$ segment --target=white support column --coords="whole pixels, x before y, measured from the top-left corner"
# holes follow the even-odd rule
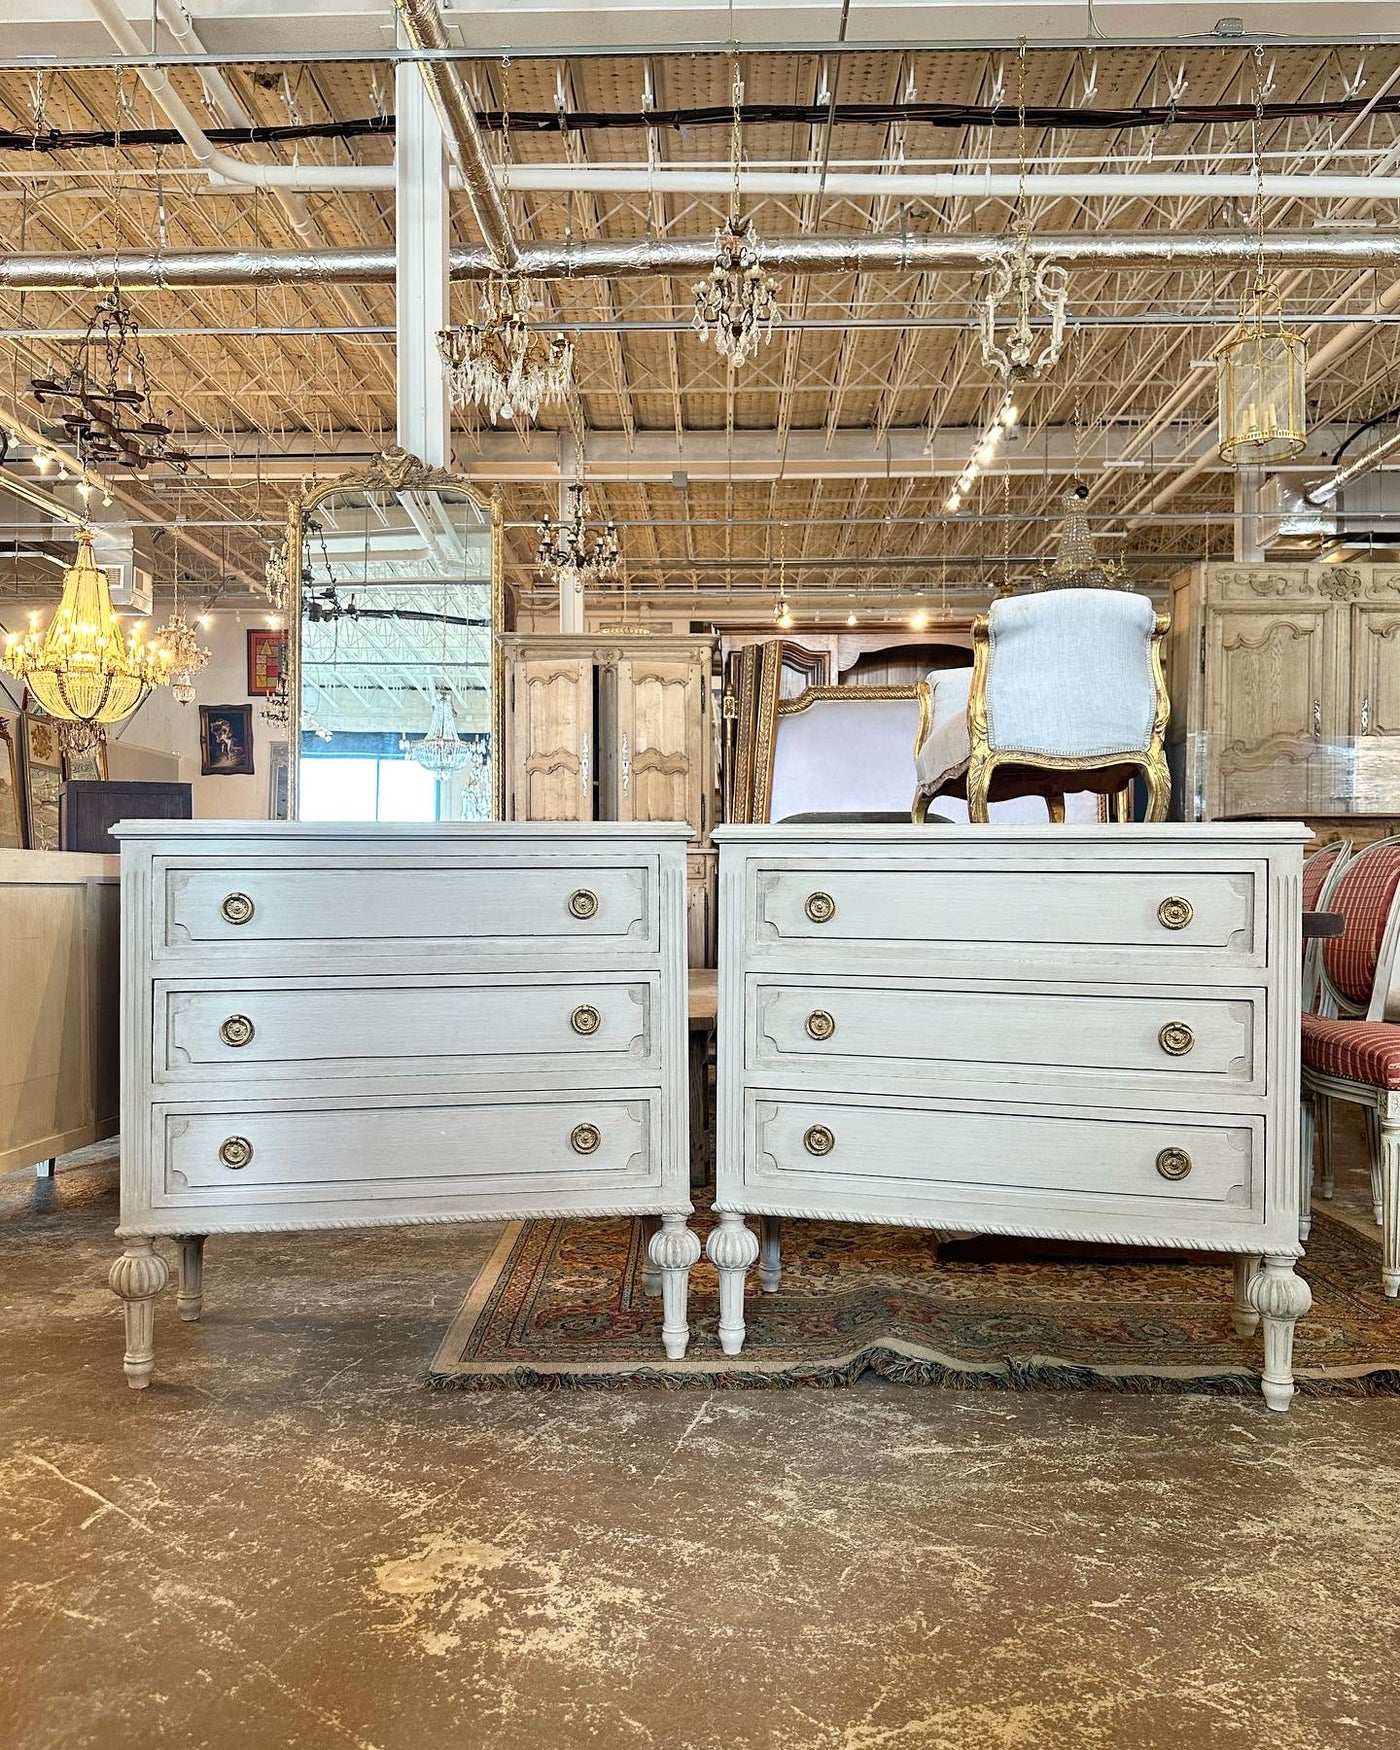
[[[451,464],[451,434],[448,392],[437,346],[437,333],[449,323],[449,259],[450,239],[449,162],[442,126],[416,63],[407,62],[396,68],[396,307],[398,444],[432,465],[445,468]]]
[[[1259,498],[1263,475],[1261,467],[1238,467],[1235,471],[1235,563],[1261,563],[1264,558],[1259,536]]]
[[[571,567],[559,571],[560,611],[560,631],[564,633],[581,633],[585,630],[583,581],[577,570]],[[575,439],[570,431],[563,431],[559,439],[558,520],[565,524],[571,515],[570,486],[576,477],[577,459]]]

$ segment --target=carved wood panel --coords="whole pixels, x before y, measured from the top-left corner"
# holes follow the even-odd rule
[[[1288,608],[1220,611],[1210,615],[1206,719],[1212,742],[1208,757],[1212,793],[1210,815],[1274,814],[1316,807],[1325,747],[1338,736],[1338,608],[1300,605]]]
[[[1353,736],[1400,735],[1400,607],[1360,605],[1351,608],[1350,629],[1350,698],[1346,733]]]
[[[509,772],[513,819],[539,821],[587,821],[594,818],[593,783],[595,773],[593,667],[591,660],[569,656],[519,660],[513,665]]]
[[[702,831],[705,759],[702,683],[698,667],[688,661],[620,656],[616,663],[616,724],[611,738],[616,766],[616,818],[625,821],[648,822],[686,820]]]

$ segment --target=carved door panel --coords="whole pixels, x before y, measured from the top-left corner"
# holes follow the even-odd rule
[[[1392,812],[1400,771],[1400,605],[1358,604],[1350,609],[1349,711],[1344,734],[1355,739],[1351,757],[1348,805],[1363,812]]]
[[[594,817],[595,740],[594,733],[594,665],[588,658],[542,657],[516,660],[511,669],[510,773],[511,813],[513,819],[540,821],[591,821]]]
[[[1206,725],[1213,745],[1206,750],[1207,818],[1311,812],[1325,807],[1331,746],[1340,734],[1338,671],[1341,610],[1330,604],[1299,604],[1286,607],[1212,610],[1208,627]]]
[[[684,658],[621,656],[614,662],[609,691],[614,703],[609,728],[609,814],[620,821],[653,822],[688,820],[697,834],[705,830],[704,678],[701,666]]]

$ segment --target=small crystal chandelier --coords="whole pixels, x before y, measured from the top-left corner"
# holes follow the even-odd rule
[[[604,523],[601,532],[589,533],[586,522],[587,506],[584,485],[576,481],[570,485],[570,518],[557,524],[547,516],[539,523],[536,562],[540,568],[555,574],[573,572],[584,582],[596,584],[614,582],[619,571],[621,554],[615,522],[610,518]]]
[[[1116,561],[1099,559],[1090,536],[1085,504],[1088,498],[1088,488],[1082,481],[1075,481],[1064,498],[1065,517],[1053,563],[1036,574],[1031,586],[1033,591],[1074,588],[1129,589],[1131,585]]]
[[[137,472],[153,461],[167,464],[182,474],[188,471],[190,456],[174,442],[170,419],[157,417],[137,320],[116,284],[99,302],[74,350],[67,373],[32,378],[31,389],[39,404],[56,403],[67,434],[85,464],[111,463]]]
[[[158,646],[169,652],[172,693],[176,701],[184,706],[195,699],[194,677],[204,671],[210,660],[210,652],[199,644],[195,631],[188,623],[180,607],[179,590],[179,563],[177,546],[172,611],[168,620],[152,634]]]
[[[504,275],[486,290],[481,320],[439,331],[438,342],[454,406],[480,405],[493,423],[520,415],[533,420],[545,404],[566,401],[573,385],[573,345],[562,332],[549,337],[529,325],[532,299],[526,283]]]
[[[272,606],[280,612],[285,611],[288,603],[289,583],[289,553],[287,541],[285,537],[270,548],[265,563],[264,574],[266,591]]]
[[[432,775],[441,779],[460,769],[470,757],[471,747],[460,738],[456,726],[450,691],[445,683],[439,682],[428,733],[413,742],[405,736],[400,739],[400,750]]]
[[[285,731],[290,727],[291,715],[288,676],[284,662],[273,692],[266,696],[260,711],[261,720],[273,731]]]
[[[156,686],[169,684],[172,671],[171,653],[166,647],[145,645],[139,625],[126,638],[112,606],[107,573],[95,563],[92,529],[80,530],[77,560],[65,573],[60,604],[45,634],[39,630],[37,613],[31,615],[27,634],[10,634],[0,655],[0,668],[24,682],[45,711],[71,728],[69,743],[76,752],[97,742],[97,727],[129,717]]]
[[[692,326],[704,341],[713,336],[718,351],[736,368],[755,354],[760,342],[769,342],[779,313],[776,281],[761,264],[761,242],[752,217],[740,223],[739,212],[742,147],[742,105],[744,86],[736,65],[732,91],[731,162],[731,198],[728,219],[715,232],[715,260],[708,276],[693,286],[695,312]]]

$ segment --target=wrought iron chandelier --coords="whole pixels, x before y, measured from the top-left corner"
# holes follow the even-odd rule
[[[574,571],[582,581],[595,584],[615,581],[620,568],[621,554],[615,522],[609,517],[600,531],[590,533],[587,526],[587,504],[584,485],[576,481],[570,485],[570,515],[568,521],[555,522],[546,516],[538,525],[537,565],[555,575]]]
[[[81,529],[77,558],[65,573],[59,606],[46,632],[40,632],[37,613],[31,615],[27,634],[10,634],[0,657],[0,668],[24,682],[46,712],[72,728],[68,731],[69,745],[77,752],[97,743],[98,726],[128,718],[157,686],[170,683],[172,671],[171,651],[160,645],[146,645],[138,625],[125,636],[112,606],[108,576],[95,561],[92,530]]]
[[[741,111],[744,87],[736,66],[732,92],[731,161],[731,198],[728,219],[715,231],[715,260],[708,276],[693,286],[695,312],[692,326],[704,341],[713,337],[718,350],[735,368],[749,360],[761,342],[771,341],[774,324],[779,314],[776,279],[762,266],[760,238],[752,218],[740,222],[739,210],[742,151]]]
[[[464,766],[471,755],[470,745],[461,739],[457,730],[450,691],[445,683],[439,682],[428,732],[414,742],[402,736],[399,746],[406,756],[437,778],[442,779]]]
[[[68,437],[83,464],[111,463],[138,472],[153,462],[165,463],[183,475],[188,469],[191,457],[174,440],[170,418],[157,417],[138,324],[132,309],[116,284],[99,302],[73,352],[67,373],[32,378],[30,388],[40,406],[55,403]]]
[[[574,346],[562,332],[550,337],[529,323],[533,302],[526,282],[504,276],[484,291],[482,319],[439,331],[438,342],[454,406],[482,406],[492,423],[519,415],[534,420],[543,406],[566,400],[573,385]]]

